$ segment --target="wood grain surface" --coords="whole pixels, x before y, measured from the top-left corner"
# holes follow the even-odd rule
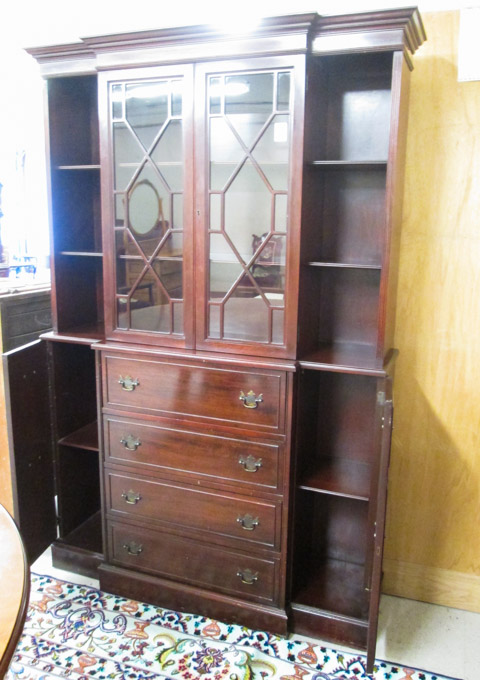
[[[406,174],[395,341],[400,353],[396,371],[395,396],[396,406],[389,485],[389,497],[384,569],[384,592],[480,611],[480,459],[479,455],[480,355],[480,238],[479,233],[480,189],[480,82],[457,83],[457,47],[459,12],[444,12],[423,15],[428,39],[416,55],[411,84]],[[465,579],[471,594],[465,598]]]

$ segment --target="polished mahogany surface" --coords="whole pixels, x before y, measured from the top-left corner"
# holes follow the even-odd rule
[[[14,522],[4,507],[0,505],[0,534],[2,549],[0,556],[0,581],[2,585],[0,592],[0,677],[4,677],[18,641],[22,632],[27,610],[30,587],[30,575],[22,539]]]

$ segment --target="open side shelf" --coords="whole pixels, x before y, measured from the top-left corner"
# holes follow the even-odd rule
[[[94,421],[59,440],[60,445],[68,446],[73,448],[84,449],[99,452],[98,429],[97,421]]]
[[[73,571],[94,578],[98,578],[98,568],[104,560],[102,540],[101,515],[100,511],[93,515],[66,536],[55,541],[52,545],[52,562],[54,567]]]
[[[367,600],[364,582],[364,566],[341,560],[327,559],[311,576],[306,584],[293,594],[292,605],[306,606],[328,612],[334,615],[345,616],[366,622],[366,604]]]
[[[298,487],[303,490],[335,495],[367,501],[369,500],[371,479],[371,465],[359,461],[334,458],[317,458],[311,469],[305,472],[299,482]]]

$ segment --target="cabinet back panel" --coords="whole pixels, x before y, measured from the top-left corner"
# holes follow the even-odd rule
[[[99,164],[98,142],[97,85],[96,76],[79,76],[51,79],[48,83],[49,112],[50,145],[51,161],[52,165],[76,165]]]
[[[309,465],[312,459],[319,457],[342,458],[370,464],[374,453],[374,427],[376,408],[376,378],[365,376],[315,371],[305,371],[300,386],[300,399],[308,401],[311,407],[301,413],[299,425],[299,454],[301,467]]]
[[[52,172],[52,211],[53,233],[53,246],[56,253],[63,251],[101,251],[100,183],[98,170],[86,170],[78,171],[58,170]]]
[[[95,325],[101,318],[103,313],[102,258],[90,258],[74,256],[57,256],[55,263],[55,290],[54,301],[57,313],[57,330],[61,332],[70,331],[77,327],[87,325]]]
[[[65,536],[75,529],[100,509],[100,487],[98,453],[65,446],[58,446],[57,475],[57,488],[59,508],[61,534]]]
[[[326,262],[335,262],[381,266],[383,247],[383,231],[385,224],[385,170],[381,170],[355,171],[351,170],[327,171],[324,178],[322,219],[319,227],[321,232],[319,260]],[[317,167],[312,172],[321,172]]]
[[[327,92],[320,92],[318,97],[328,97],[328,108],[325,128],[326,144],[326,158],[334,160],[386,160],[388,156],[390,121],[392,58],[391,52],[372,55],[331,56],[325,59],[323,66],[327,72]]]
[[[95,377],[94,353],[89,346],[73,344],[51,342],[54,388],[56,399],[55,409],[56,415],[56,437],[59,439],[96,420],[96,405],[95,392],[96,388]]]
[[[317,299],[319,324],[319,343],[356,343],[375,346],[377,341],[377,336],[380,272],[376,270],[330,269],[318,272],[320,283],[320,291]]]
[[[356,564],[361,564],[365,563],[366,534],[368,514],[368,504],[364,502],[350,499],[320,494],[314,494],[314,504],[313,511],[316,530],[312,539],[312,553],[319,551],[319,555],[326,558],[350,562]],[[320,542],[318,536],[322,537]]]

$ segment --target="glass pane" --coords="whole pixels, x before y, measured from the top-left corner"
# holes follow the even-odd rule
[[[171,191],[181,192],[183,189],[183,153],[182,122],[179,120],[174,120],[169,122],[156,145],[151,155]]]
[[[272,342],[278,344],[284,344],[284,309],[279,310],[275,309],[272,312]]]
[[[169,297],[158,284],[157,280],[149,268],[135,286],[133,290],[133,294],[130,301],[131,315],[131,328],[138,330],[145,330],[168,333],[171,332],[171,318]]]
[[[215,230],[220,230],[222,225],[222,196],[219,194],[211,194],[210,199],[210,229]]]
[[[160,279],[165,290],[168,294],[169,298],[183,299],[182,260],[156,260],[153,264],[153,268]]]
[[[146,150],[150,148],[159,131],[169,116],[169,105],[171,85],[169,81],[154,81],[150,82],[139,82],[125,85],[126,107],[126,118]]]
[[[209,106],[210,114],[219,114],[221,111],[221,92],[222,82],[220,78],[216,77],[211,77],[209,83],[209,98],[210,104]]]
[[[164,241],[159,251],[158,256],[162,258],[168,257],[169,258],[181,258],[183,249],[183,233],[179,232],[170,232],[167,237]]]
[[[177,229],[183,229],[183,195],[179,194],[174,194],[172,198],[173,198],[173,207],[172,224],[172,228]]]
[[[260,296],[255,298],[232,297],[224,304],[224,335],[225,339],[254,341],[259,342],[268,342],[268,322],[269,314],[268,307]]]
[[[212,118],[210,122],[210,188],[213,190],[222,190],[225,186],[238,165],[245,157],[245,153],[240,143],[224,118]]]
[[[273,73],[259,73],[229,76],[225,78],[225,113],[246,146],[250,148],[264,125],[273,111]]]
[[[275,197],[275,212],[274,223],[275,231],[286,232],[287,230],[287,212],[288,200],[287,194],[277,194]]]
[[[222,235],[216,234],[210,235],[210,299],[215,298],[223,298],[237,279],[239,278],[244,270],[233,253],[227,241]]]
[[[183,80],[176,80],[171,82],[172,102],[172,110],[171,112],[172,116],[180,117],[182,114],[182,98]]]
[[[277,111],[284,111],[289,110],[290,88],[290,73],[279,73],[277,77]]]
[[[260,166],[274,190],[286,191],[288,187],[289,166],[288,168],[290,141],[289,116],[285,115],[277,115],[272,120],[254,149],[253,156]]]
[[[184,307],[183,302],[174,302],[173,305],[173,333],[178,334],[183,334],[184,324]]]
[[[220,338],[220,306],[216,305],[209,305],[209,325],[208,336],[214,338]]]
[[[135,183],[127,194],[127,203],[128,225],[132,232],[133,236],[146,255],[152,255],[160,240],[164,235],[170,222],[170,196],[158,174],[149,162],[142,169]]]
[[[123,119],[123,106],[124,102],[122,85],[117,84],[112,86],[111,96],[112,110],[112,119],[116,120]]]
[[[144,151],[136,138],[124,123],[114,123],[113,128],[114,168],[114,188],[118,191],[124,191],[129,186],[145,155]]]
[[[242,168],[228,189],[225,194],[225,230],[246,263],[251,259],[253,253],[252,244],[254,236],[270,231],[272,215],[272,194],[251,161],[247,161]]]

